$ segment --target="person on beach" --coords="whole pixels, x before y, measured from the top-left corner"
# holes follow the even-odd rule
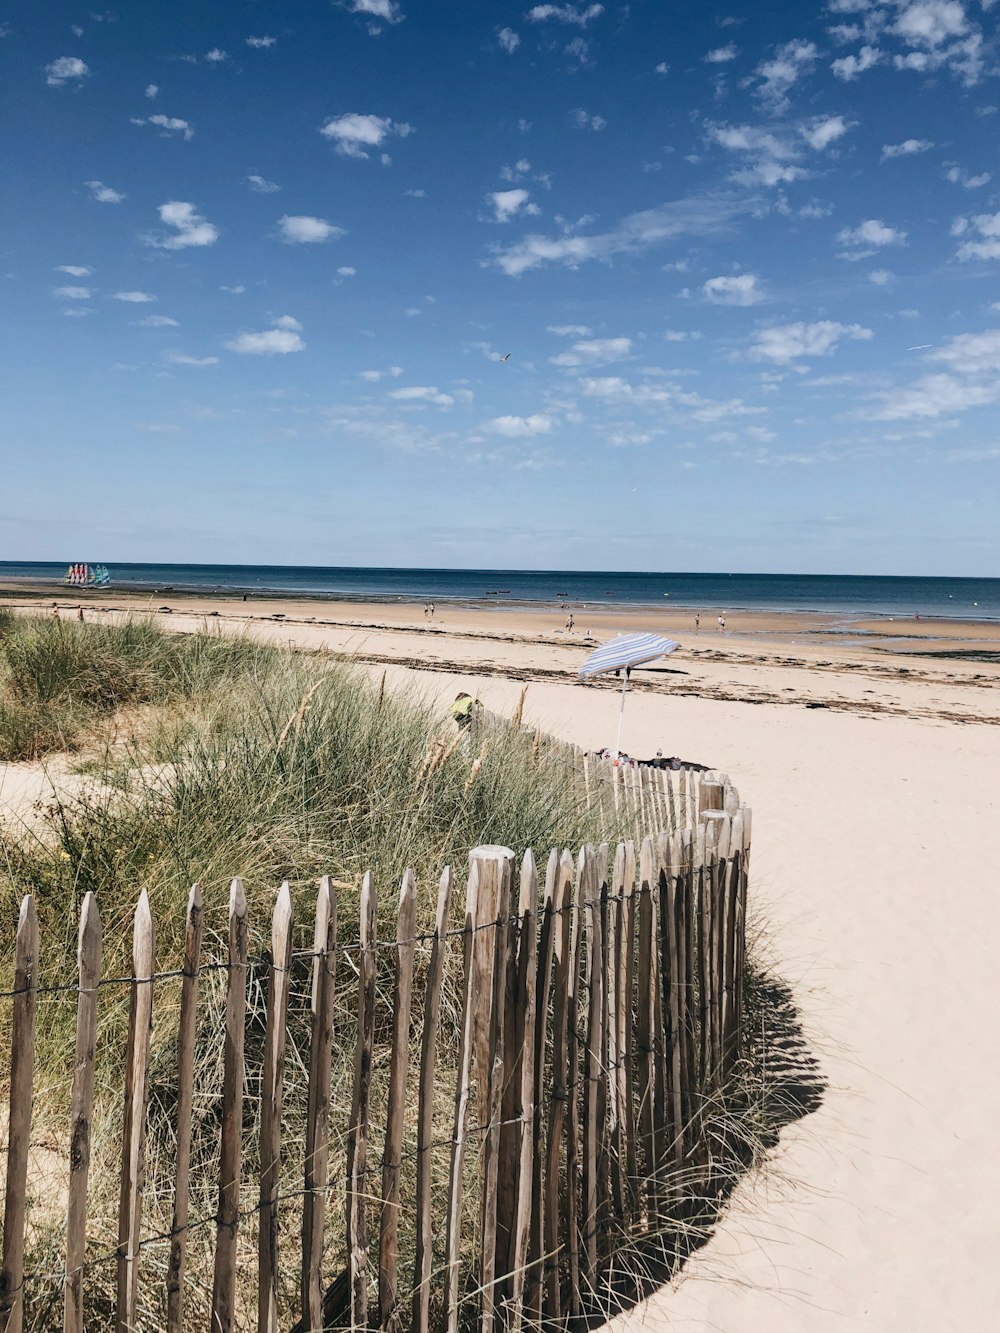
[[[566,621],[565,627],[568,632],[572,633],[574,628],[574,618],[571,612]]]
[[[435,610],[435,606],[433,602],[428,605],[428,612],[430,619],[434,619]]]
[[[450,707],[449,711],[460,732],[468,729],[472,724],[474,708],[481,707],[481,702],[466,692],[460,692]]]
[[[700,629],[700,613],[695,612],[695,628],[697,634]]]
[[[80,623],[84,621],[84,611],[82,605],[78,605],[77,610],[77,619]]]
[[[57,603],[53,602],[51,614],[54,619],[59,620],[59,612]]]
[[[717,619],[718,622],[719,632],[725,634],[725,618],[723,615],[719,615]]]

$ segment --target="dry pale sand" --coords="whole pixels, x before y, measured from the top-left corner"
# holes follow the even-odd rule
[[[996,1128],[1000,1089],[1000,994],[995,957],[1000,930],[1000,895],[992,841],[1000,809],[1000,668],[995,663],[931,660],[817,635],[789,622],[732,636],[680,634],[686,646],[657,672],[643,672],[629,701],[624,746],[639,756],[660,748],[728,771],[755,812],[751,896],[761,952],[792,988],[828,1085],[819,1110],[785,1130],[767,1169],[747,1177],[709,1243],[688,1264],[680,1280],[616,1323],[690,1333],[839,1333],[861,1328],[886,1333],[976,1333],[996,1325],[994,1250],[1000,1230],[1000,1150]],[[470,610],[438,634],[412,615],[340,610],[351,625],[301,623],[313,610],[288,604],[288,622],[254,621],[250,633],[347,654],[442,701],[468,687],[496,711],[510,710],[527,682],[526,717],[572,741],[591,746],[612,741],[618,705],[615,689],[573,683],[583,648],[533,621],[508,624]],[[205,605],[228,631],[239,628],[232,604]],[[179,630],[204,623],[179,605],[170,622]],[[951,646],[973,636],[956,626]]]

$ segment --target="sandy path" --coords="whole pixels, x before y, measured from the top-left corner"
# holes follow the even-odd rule
[[[995,1326],[994,1243],[1000,1227],[1000,1156],[995,1135],[1000,1069],[1000,998],[995,961],[1000,905],[989,835],[999,816],[1000,734],[995,727],[647,695],[629,701],[628,729],[635,752],[657,747],[701,758],[728,771],[754,809],[753,895],[758,921],[767,921],[766,953],[792,987],[830,1086],[819,1112],[785,1130],[770,1170],[746,1181],[711,1243],[687,1267],[682,1280],[618,1322],[623,1326],[728,1333],[839,1333],[859,1327],[885,1333],[972,1333]],[[526,715],[568,739],[591,745],[611,735],[617,705],[613,694],[535,683],[529,689]],[[514,706],[519,686],[493,679],[484,685],[483,702],[499,710]],[[422,674],[422,684],[444,697],[464,678]]]

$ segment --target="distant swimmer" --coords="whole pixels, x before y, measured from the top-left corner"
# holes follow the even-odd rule
[[[508,362],[511,356],[511,352],[509,352],[501,357],[500,358],[500,362],[504,363]]]

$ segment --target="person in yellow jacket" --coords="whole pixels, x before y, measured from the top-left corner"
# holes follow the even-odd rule
[[[474,709],[481,706],[481,702],[465,692],[459,692],[449,710],[459,730],[465,730],[471,725]]]

